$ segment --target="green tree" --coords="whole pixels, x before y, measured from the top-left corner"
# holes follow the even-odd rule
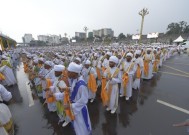
[[[165,33],[170,34],[176,34],[189,33],[189,25],[186,24],[188,23],[184,21],[180,21],[182,22],[176,23],[173,22],[169,24],[167,28],[167,32]]]
[[[121,33],[118,35],[118,39],[121,40],[126,38],[126,36],[122,33]]]

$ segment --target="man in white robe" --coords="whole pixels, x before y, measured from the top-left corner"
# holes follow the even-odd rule
[[[12,96],[10,92],[8,92],[4,86],[0,84],[0,135],[14,135],[14,128],[13,124],[12,117],[11,113],[7,105],[3,104],[2,101],[7,101],[11,100]]]
[[[101,85],[102,69],[101,71],[101,61],[99,57],[98,59],[99,56],[96,52],[94,55],[94,58],[92,62],[92,65],[97,74],[97,87]],[[98,75],[98,73],[99,73],[99,74]]]
[[[153,73],[152,75],[153,71],[153,61],[155,60],[154,56],[152,52],[152,49],[151,48],[147,48],[147,52],[143,57],[144,62],[144,66],[142,74],[142,78],[145,79],[149,80],[150,79],[153,77]],[[146,70],[145,62],[147,64],[148,68],[148,70]]]
[[[135,74],[135,78],[133,84],[133,89],[137,90],[138,89],[139,91],[140,87],[140,84],[141,76],[143,69],[144,66],[142,57],[141,56],[141,51],[140,50],[136,50],[135,59],[133,60],[135,63],[135,72],[134,70]],[[140,70],[140,74],[138,76],[137,74],[137,70]]]
[[[49,79],[52,85],[55,79],[54,70],[54,68],[53,70],[54,65],[52,61],[46,61],[44,65],[44,74],[41,76],[40,76],[42,84],[43,92],[43,98],[47,100],[45,101],[49,101],[46,99],[46,90],[45,92],[46,88],[50,87],[47,85],[47,79]],[[47,105],[50,112],[55,112],[57,110],[56,106],[56,102],[51,102],[53,103],[47,102]]]
[[[82,68],[81,66],[76,64],[76,63],[73,62],[69,64],[68,69],[68,73],[69,83],[71,87],[70,89],[70,93],[71,97],[70,99],[72,103],[64,105],[64,108],[67,109],[71,109],[75,117],[75,118],[73,121],[73,125],[76,135],[90,135],[91,133],[91,125],[90,118],[88,112],[87,106],[88,98],[88,91],[85,83],[82,76],[79,76]],[[57,98],[55,99],[63,99],[64,97],[64,92],[62,93],[56,93],[53,95]]]
[[[0,72],[5,76],[5,80],[2,81],[2,83],[3,85],[12,86],[17,83],[16,79],[13,72],[11,64],[9,63],[6,56],[2,56],[2,58],[0,68]]]
[[[121,77],[119,73],[119,69],[115,66],[118,64],[118,58],[115,56],[111,56],[109,60],[109,66],[104,73],[103,77],[106,78],[107,78],[107,85],[106,83],[107,87],[108,99],[109,100],[108,103],[106,110],[109,111],[111,110],[111,112],[113,115],[116,111],[118,106],[119,90],[118,87],[118,83],[122,82],[121,81]]]
[[[107,52],[106,54],[106,58],[103,60],[102,67],[104,67],[106,70],[109,66],[109,59],[112,55],[112,53],[111,52]]]
[[[126,61],[125,61],[123,69],[122,69],[123,71],[122,80],[120,92],[121,95],[119,96],[121,97],[125,96],[125,100],[129,100],[129,99],[132,95],[132,89],[133,81],[133,77],[135,72],[134,68],[135,70],[135,65],[133,61],[132,60],[133,54],[131,53],[127,53],[126,56]],[[127,77],[128,78],[123,79],[123,78],[126,74]],[[126,87],[125,85],[124,87],[124,81],[126,81],[128,83],[125,83]],[[125,79],[127,79],[127,81],[125,80]]]
[[[94,78],[95,76],[95,80],[96,82],[97,74],[93,67],[89,65],[91,65],[91,62],[88,60],[86,60],[84,67],[82,70],[82,73],[81,73],[83,76],[83,78],[86,84],[88,84],[89,79],[89,75],[92,74],[93,74]],[[96,91],[94,94],[91,89],[88,88],[89,93],[89,97],[87,98],[89,98],[91,103],[93,102],[96,96]]]
[[[69,84],[67,84],[65,83],[65,79],[67,79],[66,76],[65,76],[62,74],[65,69],[65,66],[61,65],[55,65],[54,68],[55,79],[53,84],[54,85],[50,87],[50,91],[53,93],[60,93],[64,91],[62,90],[67,88]],[[61,125],[64,127],[70,122],[70,119],[66,116],[63,105],[64,104],[63,97],[62,99],[60,98],[61,99],[56,99],[57,103],[56,101],[57,111],[57,116],[58,114],[60,121],[59,119],[59,123],[64,121],[65,122]]]

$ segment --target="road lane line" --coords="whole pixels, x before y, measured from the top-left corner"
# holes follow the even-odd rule
[[[189,114],[189,111],[180,107],[174,105],[163,101],[161,100],[157,100],[157,102],[164,105],[174,109],[180,111],[184,113]]]
[[[27,81],[26,84],[26,88],[29,101],[29,107],[30,107],[34,105],[34,101],[32,96],[32,92],[30,87],[30,83],[29,85]]]
[[[189,75],[185,75],[179,74],[168,72],[159,71],[157,72],[168,74],[172,75],[185,77],[189,78]]]
[[[165,65],[162,66],[164,66],[172,69],[180,72],[185,74],[189,75],[189,73],[175,68]]]
[[[166,63],[173,64],[185,65],[189,66],[189,64],[179,63],[170,62],[166,62]]]

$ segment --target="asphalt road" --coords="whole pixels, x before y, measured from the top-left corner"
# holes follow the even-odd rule
[[[176,128],[171,125],[185,120],[189,118],[187,111],[189,109],[189,105],[186,103],[189,103],[189,57],[185,54],[177,55],[164,62],[163,66],[158,73],[154,75],[153,79],[149,81],[143,80],[140,91],[133,90],[133,96],[131,101],[127,102],[122,98],[119,99],[119,106],[117,112],[113,115],[106,111],[101,102],[99,93],[97,94],[97,98],[94,103],[88,103],[88,107],[91,121],[92,125],[92,134],[95,135],[163,135],[187,135],[186,127]],[[16,73],[18,85],[7,89],[12,92],[13,96],[14,103],[10,104],[9,107],[12,113],[14,121],[15,121],[16,135],[74,135],[74,133],[71,124],[64,128],[58,125],[58,118],[56,114],[48,112],[47,107],[42,105],[43,101],[37,99],[34,101],[35,105],[29,108],[29,104],[28,95],[26,90],[26,86],[27,76],[23,70],[23,65],[21,64]],[[178,110],[164,104],[158,103],[157,100],[162,101],[180,108]],[[186,112],[182,112],[182,108],[186,110]]]

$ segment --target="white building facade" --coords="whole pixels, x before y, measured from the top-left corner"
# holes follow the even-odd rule
[[[97,30],[93,30],[93,35],[99,37],[109,36],[110,37],[114,37],[114,31],[110,28],[102,28],[104,29]]]
[[[38,35],[38,39],[39,41],[43,41],[49,45],[51,45],[60,44],[61,42],[60,36],[54,35]]]
[[[32,34],[25,34],[23,38],[24,41],[22,42],[29,43],[30,43],[30,41],[34,40],[34,37],[33,39]]]

